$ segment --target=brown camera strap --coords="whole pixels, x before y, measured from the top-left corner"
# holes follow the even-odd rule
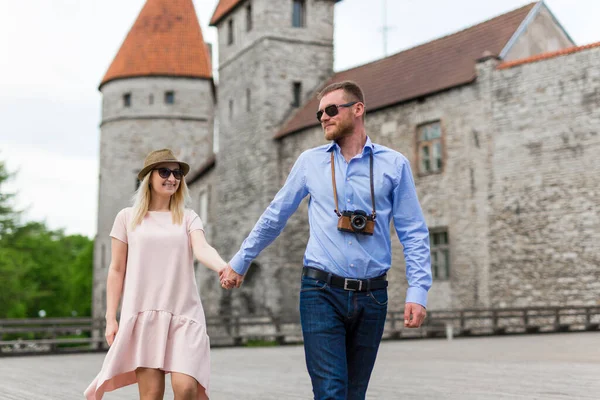
[[[341,217],[341,213],[339,212],[339,208],[337,194],[336,186],[335,173],[334,154],[334,150],[332,150],[331,153],[331,166],[332,174],[331,172],[332,178],[332,184],[335,203],[335,209],[334,211],[338,217]]]
[[[335,207],[336,207],[334,211],[338,217],[341,217],[341,212],[340,214],[337,194],[336,185],[335,174],[334,151],[332,149],[331,154],[332,183],[333,191],[335,203]],[[372,206],[373,210],[372,211],[372,218],[374,219],[376,218],[375,199],[374,193],[373,170],[373,154],[371,150],[370,157],[370,183]]]

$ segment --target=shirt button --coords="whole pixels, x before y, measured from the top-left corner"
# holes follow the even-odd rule
[[[347,243],[350,245],[353,243],[350,241]]]
[[[346,181],[350,181],[350,178],[347,178]]]
[[[354,267],[354,264],[350,264],[350,267]]]
[[[347,202],[350,203],[352,201],[349,199],[347,199]]]

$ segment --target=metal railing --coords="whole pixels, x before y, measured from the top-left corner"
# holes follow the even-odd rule
[[[428,337],[447,337],[477,335],[490,335],[530,333],[586,331],[600,330],[600,306],[564,306],[558,307],[497,308],[493,309],[429,310],[427,319],[421,328],[411,329],[404,327],[404,310],[388,312],[384,334],[384,339],[394,339]],[[0,320],[0,356],[29,353],[56,353],[106,350],[106,344],[104,340],[104,320],[88,318],[39,318],[37,319],[8,319]],[[282,344],[302,342],[302,335],[298,316],[273,317],[269,315],[249,316],[231,315],[207,318],[207,331],[210,337],[212,346],[248,345],[255,341]]]

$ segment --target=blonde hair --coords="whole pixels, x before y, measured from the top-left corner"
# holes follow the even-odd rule
[[[150,178],[152,171],[151,169],[144,177],[134,195],[132,199],[133,207],[133,217],[131,223],[131,229],[133,230],[142,222],[148,211],[151,199]],[[173,224],[182,224],[186,203],[190,200],[188,188],[183,176],[176,192],[171,197],[169,208],[171,212]]]

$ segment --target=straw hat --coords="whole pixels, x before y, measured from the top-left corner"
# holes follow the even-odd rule
[[[138,174],[138,178],[142,180],[148,172],[152,170],[158,164],[171,162],[178,163],[180,167],[183,172],[184,176],[188,173],[190,168],[188,164],[179,160],[174,156],[173,152],[169,149],[161,149],[150,152],[146,157],[144,161],[144,166]]]

